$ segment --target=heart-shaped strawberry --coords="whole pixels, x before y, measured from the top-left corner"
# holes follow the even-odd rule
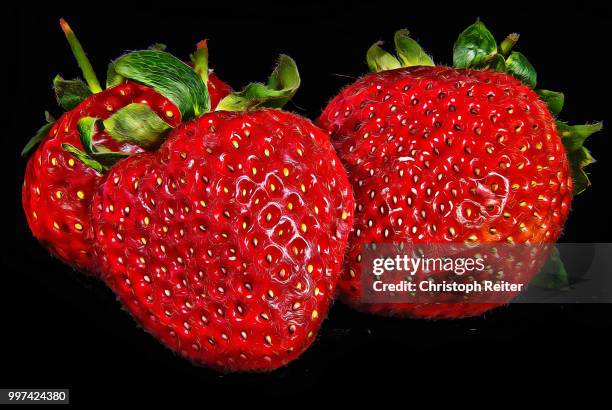
[[[142,326],[169,347],[192,360],[226,370],[267,370],[286,364],[301,354],[312,342],[332,299],[351,222],[352,196],[346,177],[326,135],[307,120],[290,113],[268,108],[250,112],[218,112],[205,115],[177,129],[157,153],[135,156],[116,165],[106,178],[94,203],[93,225],[104,279]]]
[[[303,117],[279,110],[297,90],[300,80],[295,61],[284,55],[266,84],[255,83],[220,100],[217,112],[208,113],[196,104],[207,89],[203,86],[181,87],[180,79],[172,75],[178,64],[171,58],[154,53],[134,52],[119,59],[125,75],[168,92],[185,92],[196,97],[187,100],[198,117],[175,128],[158,149],[122,159],[107,170],[92,204],[91,233],[102,279],[111,287],[123,305],[144,328],[172,350],[196,362],[227,371],[259,371],[277,368],[298,357],[312,342],[332,300],[352,219],[353,203],[352,192],[345,173],[325,133]],[[78,121],[83,146],[91,146],[91,136],[99,132],[100,122],[88,117]]]

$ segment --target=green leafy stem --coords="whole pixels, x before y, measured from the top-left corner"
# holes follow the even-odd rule
[[[498,45],[493,35],[479,19],[460,34],[453,47],[453,67],[460,69],[490,69],[505,72],[515,77],[531,88],[535,89],[537,82],[537,72],[524,54],[513,50],[520,37],[517,33],[511,33]],[[583,168],[594,162],[594,158],[583,144],[589,136],[602,129],[602,123],[571,125],[557,119],[556,125],[570,161],[575,195],[584,191],[591,183]],[[366,59],[370,70],[374,72],[413,66],[434,66],[433,61],[410,35],[406,29],[396,32],[394,37],[396,56],[381,49],[381,42],[374,43],[367,52]],[[564,106],[564,93],[543,89],[537,89],[535,91],[546,105],[553,116],[557,117]]]
[[[182,122],[202,115],[212,110],[207,85],[209,68],[207,40],[197,43],[197,49],[191,56],[192,67],[165,51],[165,44],[155,44],[147,49],[127,53],[110,63],[107,72],[106,87],[110,88],[129,80],[150,87],[173,103],[179,109]],[[253,110],[262,107],[281,108],[293,97],[300,85],[300,76],[294,60],[282,54],[277,65],[266,83],[250,83],[241,91],[232,93],[221,100],[216,109],[231,111]],[[104,121],[95,121],[103,126],[109,135],[119,142],[127,142],[136,144],[145,149],[154,149],[162,141],[169,126],[148,107],[143,104],[130,104]],[[84,81],[80,79],[67,80],[58,74],[52,82],[58,103],[64,110],[71,110],[91,95],[102,90],[91,64],[75,34],[66,21],[61,18],[60,23],[83,75]],[[103,148],[82,151],[70,146],[66,148],[81,160],[85,159],[98,170],[104,170],[104,164],[114,161],[119,155],[105,152]],[[22,151],[24,156],[46,137],[55,120],[51,120],[36,132]],[[107,161],[102,158],[113,159]]]
[[[286,55],[281,55],[277,65],[268,79],[266,84],[256,82],[248,84],[242,91],[231,93],[220,101],[216,109],[228,111],[239,111],[252,110],[260,107],[277,108],[281,108],[293,97],[300,85],[300,76],[295,61],[290,57]]]

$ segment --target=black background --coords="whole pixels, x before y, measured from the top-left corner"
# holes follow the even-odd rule
[[[534,392],[561,398],[574,391],[591,396],[600,388],[589,383],[598,371],[601,382],[609,379],[612,316],[612,305],[510,305],[474,319],[432,322],[381,318],[353,312],[339,304],[334,305],[314,345],[298,361],[270,374],[223,375],[191,364],[175,356],[142,331],[120,307],[109,290],[51,258],[31,236],[22,211],[20,187],[26,161],[18,156],[25,142],[42,123],[45,108],[58,114],[50,82],[57,72],[68,78],[80,75],[57,21],[63,15],[79,36],[101,78],[109,61],[128,49],[144,48],[158,41],[166,44],[172,53],[185,58],[199,39],[209,38],[211,67],[236,89],[250,81],[266,79],[279,53],[287,53],[296,59],[302,75],[302,87],[288,108],[313,119],[339,88],[366,72],[365,52],[372,42],[381,39],[390,44],[394,30],[407,27],[438,63],[451,63],[452,44],[458,33],[479,16],[499,39],[513,30],[522,34],[517,49],[525,53],[538,71],[540,87],[566,92],[566,107],[561,117],[575,123],[610,119],[609,53],[612,36],[610,11],[600,7],[565,8],[505,3],[500,8],[447,6],[437,3],[425,8],[406,1],[396,4],[377,1],[361,5],[347,3],[298,5],[282,4],[190,4],[173,2],[130,8],[118,3],[47,5],[31,3],[5,7],[3,64],[8,71],[1,80],[9,108],[4,110],[2,193],[2,268],[0,286],[0,387],[71,388],[74,403],[130,401],[180,402],[192,400],[205,407],[215,395],[226,401],[271,396],[295,396],[290,400],[268,402],[272,405],[294,406],[297,397],[306,405],[319,405],[323,391],[342,398],[377,398],[386,393],[410,403],[407,394],[435,391],[434,400],[455,390],[479,396],[486,391],[499,393],[498,401]],[[594,186],[575,200],[562,240],[568,242],[611,242],[609,189],[611,141],[607,129],[588,142],[599,162],[589,168]]]

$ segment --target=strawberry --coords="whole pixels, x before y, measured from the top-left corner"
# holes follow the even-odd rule
[[[295,63],[288,56],[283,56],[266,85],[255,83],[224,98],[215,112],[204,113],[174,129],[159,149],[134,155],[117,163],[107,171],[94,197],[91,223],[96,261],[100,266],[101,277],[114,292],[124,307],[144,329],[173,351],[194,362],[225,371],[266,371],[285,365],[303,353],[313,341],[332,300],[341,267],[342,259],[352,221],[352,192],[345,173],[326,134],[303,117],[279,110],[294,94],[300,81]],[[173,61],[159,61],[160,56],[135,54],[141,59],[129,57],[133,75],[146,84],[163,77],[168,84],[176,80],[160,72],[151,73],[151,67],[165,67],[172,72]],[[83,126],[81,139],[88,142],[97,128]],[[205,87],[194,84],[189,93],[196,96],[206,92]]]
[[[91,239],[88,233],[89,211],[92,195],[102,176],[100,172],[77,160],[62,148],[66,144],[83,151],[78,128],[79,119],[86,117],[96,118],[103,122],[133,103],[144,104],[172,128],[181,121],[181,113],[174,103],[151,88],[132,81],[121,81],[105,90],[102,89],[80,44],[68,24],[61,19],[61,26],[83,71],[87,84],[79,80],[66,81],[59,76],[53,81],[60,105],[67,110],[56,122],[52,120],[42,128],[24,150],[24,155],[39,141],[39,146],[28,161],[22,192],[23,205],[31,231],[51,252],[74,267],[87,271],[95,271],[95,263],[92,257]],[[106,130],[101,130],[92,137],[95,144],[108,150],[127,154],[141,151],[145,148],[128,141],[118,141]],[[220,99],[231,91],[228,86],[212,74],[208,77],[211,90],[211,103],[216,105]]]
[[[342,90],[324,109],[316,123],[331,134],[333,143],[349,175],[356,199],[355,223],[349,239],[345,271],[339,285],[340,299],[361,311],[424,318],[452,318],[479,315],[500,303],[362,303],[361,259],[363,246],[373,243],[554,243],[560,236],[571,206],[572,195],[589,185],[582,167],[593,160],[582,144],[587,136],[600,129],[602,124],[571,126],[554,120],[563,103],[563,94],[542,90],[534,91],[536,80],[535,71],[523,54],[511,50],[519,35],[510,35],[499,47],[482,22],[478,21],[461,34],[454,47],[454,68],[437,66],[404,29],[394,35],[398,58],[386,52],[376,42],[368,52],[368,64],[373,71]],[[538,270],[505,272],[508,282],[522,274],[531,278]]]

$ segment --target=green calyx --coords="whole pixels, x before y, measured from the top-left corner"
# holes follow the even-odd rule
[[[454,44],[453,51],[453,67],[459,69],[489,69],[507,73],[518,79],[530,88],[535,89],[537,82],[537,74],[535,68],[522,53],[513,50],[519,39],[519,34],[511,33],[498,45],[493,35],[479,19],[460,34]],[[584,191],[591,184],[583,168],[595,161],[583,144],[587,137],[602,129],[602,123],[579,125],[573,125],[557,120],[556,125],[566,150],[571,167],[575,195]],[[434,65],[432,60],[410,36],[407,30],[399,30],[395,34],[396,57],[379,47],[382,43],[378,42],[371,46],[366,55],[367,62],[371,71],[376,72],[404,67]],[[564,93],[543,89],[534,90],[546,105],[553,116],[558,116],[564,106]]]
[[[394,40],[397,54],[400,62],[405,67],[421,65],[422,66],[434,66],[434,63],[430,56],[426,54],[416,41],[409,36],[409,31],[405,29],[396,32],[394,36]]]
[[[491,33],[479,19],[460,34],[453,47],[453,67],[458,68],[473,68],[478,69],[487,68],[509,73],[514,76],[533,89],[537,82],[537,74],[534,68],[523,54],[512,50],[519,38],[519,34],[513,33],[507,36],[499,46]]]
[[[371,72],[377,72],[401,68],[401,64],[398,58],[382,49],[381,46],[384,42],[378,41],[371,46],[368,50],[366,56],[367,63],[369,68]]]
[[[582,193],[587,187],[591,185],[590,181],[584,170],[585,167],[595,162],[595,160],[590,153],[588,149],[584,147],[584,143],[588,137],[602,129],[603,125],[601,122],[592,124],[574,125],[570,125],[561,121],[556,121],[557,129],[566,150],[572,171],[572,175],[575,195]]]
[[[101,146],[97,146],[93,144],[93,137],[97,131],[99,119],[90,117],[83,117],[78,121],[77,126],[80,136],[81,143],[84,149],[82,150],[70,144],[66,143],[62,145],[63,149],[71,154],[78,160],[99,173],[104,173],[119,160],[128,156],[130,153],[120,152],[113,152]]]
[[[58,74],[53,81],[53,86],[57,99],[58,105],[67,111],[72,109],[75,107],[86,98],[93,94],[85,82],[79,79],[69,80],[65,80]]]
[[[366,57],[367,63],[370,71],[376,72],[394,69],[403,67],[420,66],[433,66],[434,62],[424,51],[416,41],[410,37],[408,30],[403,29],[396,32],[394,38],[395,47],[397,56],[392,55],[380,47],[383,43],[379,41],[373,44],[368,50]]]
[[[505,72],[515,77],[531,88],[535,88],[537,83],[537,73],[533,66],[523,54],[517,51],[512,51],[520,36],[515,33],[508,35],[498,46],[494,37],[482,22],[478,20],[460,34],[453,48],[453,62],[455,68],[487,68]],[[579,125],[570,125],[557,119],[556,123],[559,134],[566,150],[571,167],[575,195],[581,193],[591,184],[583,168],[595,161],[589,152],[583,145],[587,137],[602,129],[602,123]],[[542,89],[534,90],[546,105],[553,116],[558,116],[564,106],[564,93]]]
[[[129,80],[151,88],[174,104],[180,112],[182,121],[192,119],[211,111],[210,98],[207,86],[209,70],[207,40],[197,43],[197,49],[191,56],[192,67],[165,51],[166,45],[157,43],[147,49],[129,52],[110,63],[107,71],[106,88],[111,88]],[[104,120],[88,117],[83,118],[77,123],[83,149],[64,143],[63,148],[83,163],[101,173],[106,172],[114,163],[129,154],[122,152],[113,152],[102,146],[92,144],[94,134],[102,130],[120,144],[136,145],[146,150],[156,149],[164,140],[172,127],[158,115],[146,104],[132,102]],[[234,111],[251,110],[261,107],[281,108],[293,97],[300,84],[300,77],[295,63],[289,56],[281,55],[279,62],[266,84],[258,83],[249,84],[241,91],[230,94],[221,101],[217,109]],[[58,74],[54,79],[53,85],[58,103],[64,110],[71,110],[88,97],[102,90],[91,64],[76,36],[66,21],[61,18],[60,23],[85,80],[66,80]],[[22,151],[24,156],[47,136],[55,120],[48,115],[48,123],[40,128]]]
[[[232,93],[223,98],[219,103],[216,110],[233,111],[242,111],[253,110],[261,107],[276,108],[282,108],[294,95],[299,87],[301,80],[295,61],[290,57],[286,55],[280,55],[278,63],[276,67],[270,75],[266,84],[260,83],[250,83],[241,91]]]
[[[185,63],[165,51],[165,44],[155,44],[147,50],[136,51],[123,55],[110,65],[106,83],[107,89],[128,80],[149,86],[175,104],[179,110],[184,121],[210,111],[210,101],[207,88],[203,78]],[[162,141],[170,126],[144,104],[130,104],[104,121],[105,131],[118,142],[129,142],[140,146],[145,149],[156,148]],[[102,90],[92,66],[75,34],[66,21],[61,18],[60,25],[65,34],[85,81],[78,79],[66,80],[58,74],[52,82],[58,103],[63,110],[71,110],[88,97]],[[48,123],[39,129],[23,150],[21,155],[25,155],[30,151],[48,134],[52,124]],[[118,156],[105,154],[110,159]],[[76,153],[81,160],[86,156]],[[77,152],[73,148],[67,147],[72,152]]]
[[[165,139],[166,134],[172,127],[168,124],[150,108],[147,104],[139,103],[131,103],[119,110],[113,115],[102,121],[105,130],[115,141],[137,145],[146,150],[152,150],[157,148]]]
[[[108,74],[109,86],[115,85],[126,80],[131,80],[150,87],[165,97],[177,106],[184,120],[196,117],[210,111],[210,100],[207,87],[200,76],[189,66],[177,58],[164,51],[156,50],[141,50],[127,53],[110,64]]]
[[[541,100],[545,102],[548,107],[549,111],[556,117],[561,111],[564,105],[565,98],[563,93],[542,89],[540,89],[535,91],[539,96]]]
[[[35,147],[47,136],[55,122],[55,120],[48,111],[45,111],[45,117],[46,123],[38,129],[32,138],[28,142],[21,152],[21,156],[25,157],[29,154],[34,147]]]
[[[91,117],[83,117],[78,121],[77,126],[83,151],[70,144],[63,144],[62,148],[86,165],[100,173],[104,173],[119,160],[126,157],[130,153],[110,151],[103,146],[93,144],[93,136],[98,132],[103,130],[117,142],[137,145],[146,150],[156,149],[164,140],[171,126],[164,122],[147,104],[139,103],[131,103],[104,120]]]
[[[551,250],[547,260],[539,272],[530,283],[532,285],[547,289],[562,289],[569,286],[569,281],[568,274],[557,247],[553,247]]]

